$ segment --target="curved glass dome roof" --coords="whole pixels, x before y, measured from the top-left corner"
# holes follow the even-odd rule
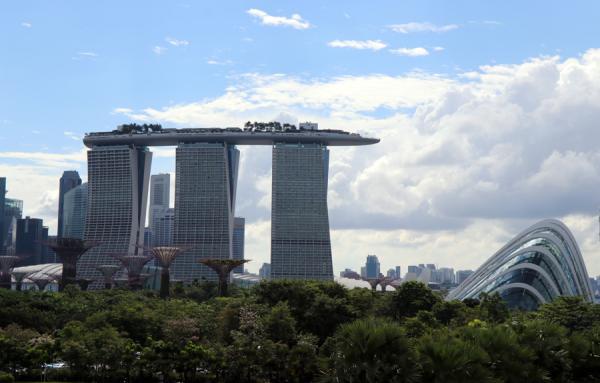
[[[447,300],[476,298],[483,292],[489,293],[498,292],[511,308],[534,309],[541,304],[549,302],[560,296],[582,296],[586,301],[593,302],[593,296],[584,262],[577,244],[572,234],[564,224],[557,220],[543,220],[528,228],[513,239],[491,257],[474,273],[448,294]]]

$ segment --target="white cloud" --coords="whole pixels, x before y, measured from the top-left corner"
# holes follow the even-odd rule
[[[79,56],[90,57],[98,57],[98,54],[94,52],[88,51],[82,51],[77,53]]]
[[[459,26],[455,24],[440,25],[436,25],[428,22],[409,22],[411,23],[398,24],[394,24],[389,26],[390,29],[396,32],[406,34],[416,32],[435,32],[439,33],[446,32],[457,29]]]
[[[133,111],[132,109],[128,108],[120,107],[122,108],[116,108],[110,113],[113,114],[125,114],[132,113]]]
[[[22,22],[21,25],[22,27],[27,28],[31,28],[32,26],[33,25],[29,22]]]
[[[365,49],[372,50],[376,51],[384,48],[388,45],[380,40],[332,40],[327,45],[331,47],[340,48],[348,48],[364,50]]]
[[[173,46],[179,47],[180,46],[187,46],[189,45],[189,41],[185,40],[179,40],[174,38],[168,37],[164,40],[168,43]]]
[[[166,47],[158,46],[159,45],[152,47],[152,50],[155,54],[160,55],[164,54],[167,50],[167,48]]]
[[[248,14],[260,20],[261,24],[265,25],[274,26],[288,26],[297,29],[301,30],[310,28],[311,24],[306,20],[305,20],[298,14],[293,14],[291,17],[275,16],[270,15],[264,11],[257,9],[253,8],[246,11]]]
[[[445,48],[440,46],[437,46],[433,47],[433,50],[437,52],[440,52],[445,50]]]
[[[218,65],[222,66],[227,65],[232,65],[233,63],[233,61],[229,60],[222,60],[209,59],[206,63],[210,65]]]
[[[82,141],[83,137],[73,132],[69,131],[65,131],[63,132],[65,136],[70,138],[73,140],[78,141]]]
[[[390,49],[390,52],[397,55],[406,56],[412,57],[427,56],[429,55],[429,51],[425,48],[421,47],[418,47],[414,48],[402,48]]]

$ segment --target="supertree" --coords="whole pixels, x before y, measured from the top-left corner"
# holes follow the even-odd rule
[[[81,291],[87,291],[89,285],[95,281],[94,279],[86,278],[80,278],[76,279],[76,282],[80,288]]]
[[[62,291],[67,284],[77,284],[76,273],[76,268],[79,258],[86,252],[93,247],[97,246],[99,242],[87,241],[77,238],[55,238],[41,243],[51,248],[59,257],[62,263],[62,275],[59,281],[59,291]]]
[[[202,259],[197,261],[205,265],[210,268],[217,273],[219,281],[218,290],[218,296],[226,296],[228,291],[229,276],[232,270],[237,267],[249,261],[249,260],[218,259],[217,259]]]
[[[187,249],[180,247],[155,247],[147,249],[154,258],[158,263],[161,268],[160,297],[164,299],[168,298],[170,293],[170,267],[172,263],[179,254],[180,254]]]
[[[11,273],[15,280],[16,284],[16,291],[22,291],[22,284],[24,279],[30,274],[29,272],[17,271],[12,271],[12,273]]]
[[[29,277],[30,280],[35,283],[38,288],[39,291],[44,291],[47,285],[53,281],[52,277],[47,276],[35,275]]]
[[[143,268],[152,258],[151,256],[135,255],[122,255],[114,254],[113,257],[121,262],[124,267],[127,268],[128,274],[128,284],[131,290],[137,290],[141,289],[143,285],[140,276],[141,272]]]
[[[105,286],[105,289],[111,289],[114,281],[114,277],[117,271],[118,271],[122,268],[121,267],[117,265],[108,264],[104,265],[100,265],[95,268],[102,273]]]
[[[377,287],[377,285],[381,284],[382,282],[385,278],[379,277],[375,278],[363,278],[363,280],[368,282],[370,284],[372,291],[376,291]],[[383,290],[383,285],[382,288]]]
[[[0,288],[11,289],[12,281],[11,276],[11,272],[14,266],[22,257],[11,255],[6,255],[4,256],[0,256]]]
[[[385,278],[381,279],[380,284],[382,288],[382,291],[385,292],[387,291],[387,287],[392,285],[393,280],[392,278],[384,277]]]

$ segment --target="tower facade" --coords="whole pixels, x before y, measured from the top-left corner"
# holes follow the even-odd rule
[[[233,240],[233,247],[232,251],[233,255],[233,259],[238,260],[244,260],[245,231],[245,218],[239,217],[234,217]],[[241,265],[233,269],[233,273],[244,273],[244,265]]]
[[[6,243],[7,231],[5,219],[5,211],[6,181],[6,177],[0,177],[0,255],[4,255],[6,252]]]
[[[62,177],[60,178],[59,191],[59,197],[58,220],[57,237],[63,237],[64,203],[64,197],[67,192],[74,188],[78,186],[82,183],[81,179],[77,171],[64,171]]]
[[[273,145],[272,164],[272,198],[271,221],[271,279],[333,280],[333,275],[327,201],[329,151],[326,146],[316,143],[312,144],[278,143]]]
[[[87,210],[88,188],[88,183],[84,183],[66,192],[65,192],[63,206],[63,222],[62,233],[64,237],[71,238],[76,238],[83,239],[84,236],[85,222]]]
[[[194,143],[190,144],[179,144],[176,150],[176,177],[175,200],[174,245],[190,248],[176,259],[171,267],[171,273],[175,279],[184,281],[203,280],[217,280],[217,276],[210,268],[196,262],[201,259],[211,258],[232,259],[232,242],[239,153],[235,146],[224,143]]]
[[[78,264],[78,277],[99,277],[100,273],[94,267],[104,264],[118,264],[111,254],[137,254],[138,250],[137,245],[143,244],[149,179],[152,154],[144,147],[123,145],[93,147],[88,153],[88,203],[84,234],[84,240],[97,241],[98,245],[83,255]]]
[[[170,174],[160,174],[152,175],[150,179],[150,191],[148,217],[149,226],[154,235],[154,233],[160,217],[166,213],[166,211],[169,207],[170,191]]]

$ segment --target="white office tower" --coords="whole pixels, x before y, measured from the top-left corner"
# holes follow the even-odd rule
[[[148,215],[148,221],[151,231],[154,232],[157,222],[157,218],[165,214],[167,209],[169,209],[170,189],[170,174],[157,174],[155,175],[151,175],[150,180],[150,191]],[[156,245],[153,241],[153,245],[156,246]]]
[[[83,239],[84,235],[85,223],[87,210],[88,192],[88,186],[86,182],[65,193],[63,198],[62,229],[62,236],[68,238],[78,238]]]
[[[198,260],[210,258],[232,259],[232,241],[239,152],[234,146],[223,143],[193,143],[178,145],[176,152],[176,177],[175,200],[174,245],[190,248],[175,260],[171,268],[172,275],[176,279],[188,282],[195,280],[216,280],[217,276],[211,269],[198,263]]]
[[[95,278],[100,278],[100,274],[94,267],[104,264],[115,264],[119,263],[110,254],[137,254],[143,252],[137,246],[143,244],[148,190],[152,153],[148,151],[146,147],[139,147],[132,145],[116,145],[112,146],[95,146],[87,152],[88,162],[88,204],[84,234],[85,240],[96,241],[98,245],[83,255],[78,265],[78,277]]]
[[[273,146],[272,163],[272,199],[271,222],[271,279],[333,280],[333,274],[327,202],[328,166],[329,151],[326,146],[319,144],[304,144],[278,143]]]

